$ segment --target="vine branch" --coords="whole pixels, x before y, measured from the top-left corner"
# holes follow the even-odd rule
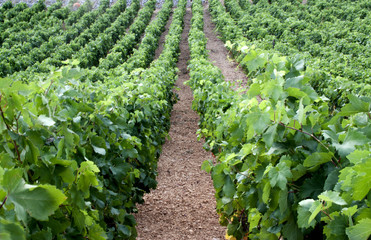
[[[4,206],[7,200],[8,196],[5,196],[5,197],[1,205],[0,204],[0,209]]]
[[[330,220],[332,220],[331,216],[325,211],[323,210],[320,211],[323,213],[328,217],[329,217]]]
[[[44,94],[45,96],[48,95],[49,92],[52,85],[54,81],[53,79],[50,84]]]

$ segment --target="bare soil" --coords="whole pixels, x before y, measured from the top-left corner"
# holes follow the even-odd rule
[[[190,88],[184,85],[185,81],[189,80],[189,73],[187,69],[187,63],[190,57],[188,42],[188,35],[190,27],[191,9],[188,7],[185,19],[185,25],[180,46],[181,52],[177,66],[179,70],[178,77],[175,86],[179,89],[178,94],[179,100],[174,106],[171,118],[170,137],[163,146],[163,150],[158,163],[158,187],[150,193],[144,196],[145,203],[138,206],[138,212],[135,216],[137,221],[138,240],[155,240],[159,239],[174,240],[223,240],[226,228],[219,225],[213,186],[210,175],[201,170],[201,165],[204,160],[213,158],[211,154],[203,149],[203,141],[197,141],[197,134],[199,116],[191,109],[193,94]],[[214,26],[211,21],[209,13],[205,9],[205,33],[208,38],[207,48],[210,52],[210,58],[222,71],[228,81],[235,82],[240,79],[246,82],[245,74],[240,70],[236,70],[237,65],[228,59],[228,51],[223,47],[223,43],[213,32]],[[160,40],[160,47],[164,42]],[[159,50],[156,55],[162,51]]]
[[[229,52],[224,46],[224,42],[218,38],[218,35],[215,30],[215,25],[212,21],[210,13],[208,10],[208,3],[204,8],[204,32],[208,40],[206,47],[209,52],[209,57],[213,64],[219,68],[225,78],[225,80],[234,83],[238,87],[242,88],[246,88],[248,79],[245,73],[239,68],[237,63],[232,60],[232,57]]]
[[[165,42],[165,39],[169,31],[170,26],[172,21],[173,14],[172,12],[165,27],[165,31],[162,34],[159,40],[158,47],[155,52],[155,59],[154,57],[155,61],[160,55],[162,53]]]

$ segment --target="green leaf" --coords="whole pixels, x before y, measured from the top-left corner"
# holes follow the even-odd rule
[[[294,77],[286,79],[285,86],[284,84],[285,89],[292,88],[296,88],[300,89],[303,85],[304,76],[302,75],[300,76]]]
[[[299,229],[297,224],[294,218],[291,214],[286,224],[284,224],[283,229],[283,235],[284,239],[293,240],[303,240],[303,234],[301,230]]]
[[[225,180],[225,174],[223,173],[215,173],[213,172],[212,174],[213,184],[215,189],[218,190],[222,188],[224,184]],[[215,167],[214,166],[213,170],[214,172]]]
[[[267,60],[264,55],[264,54],[257,56],[257,53],[253,50],[251,50],[245,57],[243,60],[243,63],[246,64],[247,67],[250,73],[258,69],[259,68],[264,67],[265,63],[266,65]]]
[[[296,97],[294,98],[300,99],[308,96],[307,95],[307,94],[299,89],[300,88],[295,88],[291,87],[286,90],[289,96]]]
[[[346,156],[355,150],[355,146],[360,145],[362,145],[369,142],[369,140],[364,134],[359,131],[358,131],[355,129],[350,128],[348,131],[342,144],[338,143],[333,143],[333,144],[338,151],[341,156],[344,157]]]
[[[211,160],[207,160],[203,162],[201,168],[202,170],[208,172],[206,173],[210,173],[212,169],[213,165]]]
[[[314,227],[315,225],[315,221],[313,221],[309,222],[309,218],[311,217],[312,213],[310,210],[312,207],[315,201],[312,199],[309,199],[305,200],[301,200],[303,201],[299,202],[298,211],[298,226],[301,228],[305,228]]]
[[[102,137],[94,136],[93,136],[91,140],[91,143],[93,148],[95,152],[101,155],[106,155],[106,145],[105,141]]]
[[[11,193],[15,191],[19,191],[24,189],[25,182],[24,181],[22,177],[23,175],[23,170],[20,168],[15,168],[17,169],[6,170],[4,173],[2,184],[2,187],[9,193]]]
[[[359,221],[359,223],[353,226],[346,229],[346,233],[348,236],[350,240],[367,240],[371,234],[371,219],[367,218],[368,219],[363,219]]]
[[[270,117],[269,113],[259,112],[253,112],[247,115],[247,123],[248,125],[252,125],[253,128],[257,134],[261,134],[271,121],[270,122]]]
[[[250,98],[254,97],[260,94],[260,84],[256,83],[254,83],[250,85],[249,88],[248,92],[247,93]]]
[[[340,240],[344,239],[344,240],[348,239],[346,236],[345,229],[349,226],[347,217],[342,215],[338,216],[334,216],[334,217],[328,224],[324,226],[324,230],[323,231],[327,238],[327,239],[332,240],[330,239],[336,240]]]
[[[95,224],[89,228],[89,234],[88,238],[94,240],[106,240],[107,238],[106,232],[104,230],[100,225],[96,224]]]
[[[300,189],[300,196],[302,199],[311,198],[317,198],[317,196],[323,192],[323,188],[325,180],[324,176],[321,174],[317,174],[310,178],[306,178]]]
[[[328,202],[332,202],[339,205],[345,205],[347,204],[344,199],[341,198],[339,192],[331,191],[326,191],[324,192],[318,196],[318,198],[324,201]]]
[[[248,215],[249,223],[249,230],[252,231],[253,229],[258,227],[261,217],[262,219],[262,214],[255,208],[249,210],[249,217]]]
[[[51,185],[40,185],[33,188],[25,189],[21,191],[12,193],[8,195],[10,201],[16,205],[23,208],[33,217],[38,220],[47,221],[49,216],[52,215],[59,206],[61,204],[66,200],[66,196],[64,195],[62,191]]]
[[[303,102],[303,97],[301,100],[300,98],[299,107],[297,111],[297,115],[296,113],[295,119],[298,120],[299,124],[303,124],[304,120],[305,122],[305,117],[306,115],[305,114]]]
[[[131,231],[130,230],[127,226],[120,224],[118,224],[118,228],[117,228],[120,234],[126,237],[129,237],[131,235]]]
[[[264,203],[268,204],[269,197],[271,188],[269,181],[266,181],[266,183],[264,185],[262,199]]]
[[[275,125],[270,126],[267,130],[263,135],[263,138],[266,144],[266,146],[270,148],[273,144],[274,141],[277,134],[277,130],[278,124],[273,124]]]
[[[31,239],[34,240],[51,240],[53,239],[53,235],[50,228],[48,230],[44,230],[37,232],[33,234],[32,235]]]
[[[349,216],[347,217],[351,217],[357,212],[358,208],[356,204],[355,206],[353,206],[349,208],[343,208],[341,212],[345,215]]]
[[[225,181],[223,188],[223,191],[226,197],[230,198],[234,198],[233,197],[236,191],[235,186],[233,182],[230,177],[231,176],[226,176]]]
[[[350,103],[345,105],[341,110],[341,111],[339,114],[342,116],[349,116],[357,113],[364,112],[369,112],[370,110],[371,103],[363,101],[360,98],[353,95],[350,95],[348,96]]]
[[[280,162],[276,167],[272,167],[268,173],[268,174],[270,181],[272,187],[279,186],[281,190],[285,190],[286,189],[287,179],[289,179],[293,177],[289,167],[287,166],[285,162]]]
[[[324,190],[332,190],[334,188],[338,181],[339,177],[339,170],[337,169],[329,173],[326,179],[324,186]]]
[[[10,153],[3,152],[1,153],[0,154],[0,166],[4,168],[8,168],[9,169],[15,166],[15,162],[14,164],[13,159],[9,154]]]
[[[356,164],[361,163],[363,159],[370,158],[371,156],[371,152],[366,150],[355,150],[354,152],[350,153],[347,157],[351,163]]]
[[[49,127],[53,126],[56,123],[52,118],[48,117],[44,116],[46,115],[41,115],[38,117],[38,121],[44,126]]]
[[[36,147],[35,146],[31,141],[27,140],[26,141],[29,147],[29,150],[26,155],[29,158],[27,159],[31,159],[33,160],[28,162],[33,163],[37,164],[38,160],[38,158],[40,155],[39,149]]]
[[[354,190],[353,197],[354,200],[362,200],[369,192],[371,188],[371,161],[367,161],[365,162],[357,165],[353,167],[353,168],[357,173],[353,181],[353,186]]]
[[[284,214],[288,208],[288,191],[286,190],[281,190],[279,193],[279,206],[281,214]]]
[[[81,163],[81,164],[79,172],[80,174],[77,183],[78,189],[85,193],[85,197],[89,197],[90,194],[89,189],[92,186],[98,186],[99,184],[96,174],[96,173],[100,172],[99,168],[91,161],[85,161]]]
[[[332,155],[331,153],[327,152],[316,152],[312,154],[305,159],[303,165],[306,167],[314,167],[330,161],[331,161]]]
[[[23,228],[19,223],[15,222],[11,222],[4,219],[0,218],[0,239],[2,239],[7,240],[5,239],[14,240],[26,240],[26,235]]]
[[[311,212],[311,214],[308,220],[308,224],[310,224],[315,218],[321,210],[323,206],[322,207],[322,203],[318,201],[314,201],[312,206],[311,207],[309,211]]]

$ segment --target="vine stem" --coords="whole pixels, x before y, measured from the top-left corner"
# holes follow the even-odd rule
[[[7,129],[9,130],[7,131],[12,131],[12,130],[8,124],[6,123],[4,114],[3,110],[1,106],[2,95],[0,93],[0,114],[5,124]],[[22,164],[23,164],[22,159],[21,161],[20,153],[18,147],[18,146],[15,140],[12,140],[15,150],[17,154],[18,161]]]
[[[5,197],[1,205],[0,204],[0,209],[4,206],[7,200],[8,196],[5,196]]]
[[[325,211],[323,210],[320,211],[323,213],[328,217],[329,217],[330,220],[332,220],[331,216]]]
[[[45,96],[48,95],[49,92],[52,85],[54,81],[53,79],[50,84],[44,94]]]
[[[370,120],[371,118],[371,113],[369,111],[367,114],[369,118]]]
[[[288,126],[281,122],[277,123],[284,127],[297,131],[298,131],[311,137],[320,144],[329,152],[331,152],[331,150],[315,136],[311,133],[303,131],[302,129],[298,129],[293,127]],[[341,164],[339,160],[335,159],[336,160],[335,162],[332,158],[331,161],[335,166],[336,168],[337,166],[336,161],[340,166],[341,168]]]

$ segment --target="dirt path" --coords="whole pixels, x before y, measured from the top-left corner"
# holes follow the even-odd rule
[[[165,27],[165,31],[162,34],[160,38],[158,43],[158,47],[155,52],[155,55],[154,60],[158,59],[158,58],[160,55],[162,53],[165,42],[165,39],[169,31],[171,23],[172,22],[173,12],[172,12]]]
[[[198,128],[199,117],[191,108],[193,97],[192,91],[182,83],[189,79],[187,64],[189,57],[188,35],[190,26],[191,12],[189,8],[185,17],[185,27],[180,45],[181,51],[178,64],[179,76],[175,86],[180,89],[178,92],[179,100],[174,106],[171,119],[171,127],[169,133],[171,139],[164,144],[162,153],[158,163],[158,187],[144,197],[145,204],[138,206],[138,212],[135,216],[137,220],[138,240],[155,240],[159,239],[174,240],[223,240],[225,233],[225,227],[221,227],[218,222],[218,215],[216,214],[214,192],[210,175],[200,170],[202,162],[207,159],[212,159],[211,155],[202,148],[203,142],[198,142],[196,132]],[[237,82],[239,79],[246,83],[247,78],[241,70],[236,70],[237,64],[228,60],[228,51],[223,47],[223,43],[215,34],[210,15],[205,5],[204,30],[208,39],[207,48],[210,52],[210,58],[221,70],[227,81]]]
[[[239,87],[246,88],[248,79],[243,71],[239,68],[237,63],[228,59],[233,59],[229,55],[228,50],[224,46],[223,41],[218,38],[215,29],[215,25],[212,21],[211,16],[208,10],[209,5],[204,5],[204,32],[208,40],[206,48],[209,50],[209,57],[212,62],[216,66],[221,69],[222,73],[224,76],[226,81],[235,82]],[[241,84],[238,83],[241,82]]]
[[[176,87],[180,88],[179,95],[179,101],[175,104],[172,112],[170,133],[171,140],[166,141],[158,165],[158,188],[145,196],[145,204],[138,206],[138,213],[136,217],[138,224],[138,240],[155,240],[159,239],[174,240],[186,240],[191,239],[198,240],[219,240],[224,239],[225,229],[218,224],[218,216],[215,210],[215,201],[213,187],[210,176],[206,173],[200,170],[202,162],[206,159],[212,159],[211,155],[203,149],[202,143],[197,141],[196,132],[198,128],[198,124],[199,117],[191,108],[193,97],[192,92],[188,86],[184,86],[183,82],[189,79],[187,68],[187,62],[189,59],[188,34],[190,26],[191,10],[187,9],[185,20],[185,28],[182,36],[181,49],[181,53],[178,64],[179,72],[179,77],[176,83]]]

